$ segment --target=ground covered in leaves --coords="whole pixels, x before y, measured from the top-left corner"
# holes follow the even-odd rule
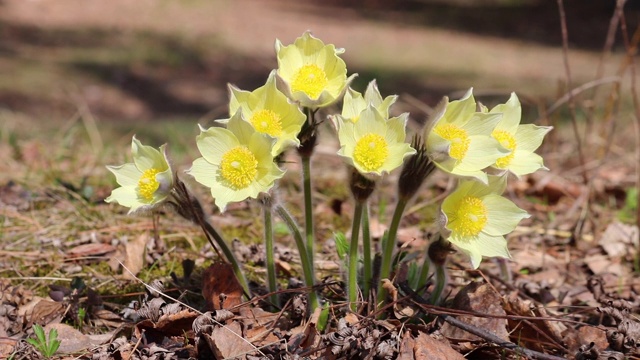
[[[406,212],[399,235],[399,250],[406,254],[385,286],[390,295],[383,307],[364,297],[355,313],[345,305],[344,264],[335,247],[334,232],[348,230],[353,206],[330,130],[322,127],[323,140],[313,157],[317,246],[317,290],[327,303],[328,317],[308,309],[299,260],[286,225],[275,223],[281,307],[276,309],[267,301],[260,207],[248,201],[234,205],[222,216],[209,202],[205,191],[192,184],[217,228],[230,243],[252,282],[255,298],[245,299],[230,270],[206,240],[201,230],[167,209],[159,218],[126,216],[126,210],[103,202],[116,184],[103,166],[125,162],[132,129],[125,124],[110,125],[95,118],[148,118],[160,115],[190,118],[189,125],[158,121],[137,133],[159,144],[168,140],[182,169],[194,156],[194,119],[209,120],[225,102],[224,83],[235,80],[249,84],[269,71],[247,73],[243,68],[268,67],[245,53],[247,44],[235,46],[238,53],[211,57],[213,44],[137,31],[144,21],[127,23],[118,38],[96,28],[77,33],[58,28],[69,12],[44,2],[37,5],[52,13],[42,28],[34,27],[32,13],[12,5],[13,22],[3,18],[2,51],[10,55],[0,65],[34,75],[0,83],[0,302],[0,358],[25,359],[230,359],[521,359],[611,359],[640,358],[639,247],[635,213],[637,209],[636,159],[631,112],[629,62],[619,54],[608,57],[611,78],[599,73],[588,88],[566,95],[566,87],[533,95],[525,105],[528,121],[556,127],[540,150],[550,170],[510,182],[508,197],[532,215],[508,239],[513,258],[505,263],[487,259],[478,270],[471,270],[467,259],[457,253],[450,256],[446,301],[438,307],[427,304],[432,285],[416,292],[406,285],[414,263],[421,264],[430,238],[436,230],[434,222],[438,202],[454,187],[450,178],[435,173]],[[382,78],[402,75],[395,85],[400,94],[399,108],[421,114],[452,88],[430,88],[400,71]],[[394,209],[395,175],[385,178],[372,198],[372,234],[376,251]],[[280,183],[280,199],[302,222],[298,158],[294,152],[286,155],[288,173]],[[581,76],[596,67],[600,53],[579,53],[573,71]],[[80,100],[49,85],[79,73]],[[45,335],[55,330],[61,346],[53,354],[38,340],[37,325],[43,326]],[[89,38],[100,42],[106,53],[81,53]],[[459,80],[470,74],[445,71],[431,80]],[[361,62],[361,78],[382,71]],[[44,66],[31,60],[45,48],[49,60]],[[369,17],[380,17],[384,6],[374,1]],[[128,52],[129,42],[149,45],[140,52]],[[66,118],[44,122],[44,116],[67,112]],[[577,108],[577,134],[571,124],[571,107]],[[414,115],[410,126],[417,129],[425,115]],[[416,31],[404,29],[401,38],[416,39]],[[507,75],[527,80],[535,70],[527,72]],[[162,32],[157,22],[149,20],[154,31]],[[209,27],[210,19],[193,27]],[[560,39],[552,50],[560,55]],[[164,58],[165,50],[179,57]],[[341,24],[322,24],[340,30]],[[494,97],[478,97],[490,104]],[[205,80],[216,85],[206,89]],[[545,83],[532,81],[540,89]]]

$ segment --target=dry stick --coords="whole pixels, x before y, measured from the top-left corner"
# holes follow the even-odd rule
[[[601,79],[604,75],[604,68],[605,60],[610,56],[620,19],[620,14],[619,9],[622,9],[627,0],[616,0],[616,8],[611,18],[605,42],[596,72],[596,79]],[[603,121],[599,133],[604,134],[608,131],[613,132],[610,126],[614,117],[609,114],[607,115],[608,121]],[[588,109],[587,115],[587,119],[592,119],[595,108],[595,106],[593,106]],[[593,90],[591,98],[593,104],[595,102],[598,88]],[[618,83],[612,91],[616,91],[616,88],[620,88]]]
[[[568,33],[566,23],[566,17],[564,9],[563,0],[557,0],[559,10],[561,27],[563,46],[563,58],[565,69],[567,85],[567,88],[571,89],[572,85],[572,78],[569,64],[568,49]],[[571,92],[569,92],[569,100],[568,105],[571,117],[573,130],[576,141],[578,154],[581,166],[585,169],[582,173],[583,181],[584,185],[588,184],[588,177],[586,172],[585,159],[582,148],[582,140],[581,140],[578,128],[575,106],[575,100],[573,97]]]
[[[505,341],[491,332],[487,331],[466,323],[452,316],[445,314],[437,314],[441,319],[447,322],[451,325],[459,328],[472,334],[480,337],[501,347],[515,351],[517,353],[521,353],[532,359],[547,360],[564,360],[565,358],[547,354],[525,348],[508,341]],[[400,288],[412,298],[412,300],[421,305],[428,305],[429,302],[416,293],[405,283],[400,283]]]
[[[640,106],[637,93],[636,86],[635,59],[635,54],[637,48],[635,43],[632,45],[628,36],[626,21],[624,17],[624,11],[621,7],[619,10],[621,20],[620,25],[622,36],[630,63],[631,87],[631,91],[632,99],[635,111],[636,121],[636,163],[637,161],[636,173],[637,177],[636,182],[636,187],[640,189],[640,144],[638,144],[640,137]],[[636,214],[636,223],[640,225],[640,206],[638,206]],[[634,40],[640,32],[640,26],[638,26],[634,35]],[[640,255],[636,254],[636,265],[639,260]],[[640,203],[640,190],[637,196]]]

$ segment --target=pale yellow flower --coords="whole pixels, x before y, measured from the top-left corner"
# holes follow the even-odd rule
[[[506,186],[506,177],[489,176],[488,185],[474,180],[461,180],[455,191],[445,198],[441,206],[441,221],[444,226],[442,231],[445,238],[470,257],[473,267],[478,268],[483,256],[510,258],[505,235],[513,231],[521,220],[530,216],[527,212],[519,208],[512,202],[501,195]]]
[[[262,192],[268,192],[276,180],[282,177],[284,172],[275,165],[273,160],[272,151],[275,139],[267,135],[258,132],[246,121],[242,117],[242,111],[238,110],[228,121],[227,128],[215,127],[207,129],[201,128],[201,132],[196,139],[197,145],[202,157],[195,160],[191,168],[187,172],[191,175],[200,183],[210,188],[215,203],[223,213],[228,203],[242,201],[248,198],[256,198]]]
[[[114,202],[130,208],[129,214],[142,210],[149,210],[163,203],[168,197],[174,185],[174,176],[166,154],[166,144],[157,149],[144,145],[134,136],[132,140],[132,148],[133,162],[118,166],[106,166],[116,177],[116,181],[121,187],[114,189],[109,197],[104,200],[109,203]]]
[[[276,40],[275,46],[277,55],[278,67],[277,73],[278,87],[287,96],[304,107],[313,108],[325,107],[337,101],[343,94],[349,84],[356,75],[356,73],[347,78],[347,71],[345,62],[338,55],[343,53],[345,49],[336,49],[333,44],[326,45],[319,39],[314,37],[307,31],[291,45],[283,46],[280,40]]]
[[[485,183],[488,181],[486,174],[483,170],[495,163],[497,159],[508,154],[509,150],[502,147],[498,141],[490,135],[501,118],[502,114],[477,112],[471,88],[460,100],[449,102],[446,96],[436,109],[430,127],[426,127],[424,136],[426,140],[427,152],[429,156],[439,168],[454,175],[465,177],[473,177]]]
[[[390,172],[402,164],[406,156],[415,154],[415,149],[411,148],[409,144],[405,142],[407,114],[387,120],[370,104],[360,115],[360,119],[356,123],[338,118],[338,135],[341,147],[338,154],[365,176],[369,175],[378,176]]]
[[[300,146],[297,136],[306,118],[298,106],[290,102],[286,96],[276,88],[275,71],[272,70],[265,85],[251,92],[242,90],[230,85],[230,115],[234,114],[241,108],[243,118],[250,122],[257,131],[276,138],[276,142],[272,150],[272,155],[276,156],[290,146]]]
[[[520,125],[521,119],[521,106],[518,98],[516,94],[512,93],[508,101],[504,104],[497,105],[489,113],[495,114],[502,113],[502,118],[496,126],[491,135],[501,143],[501,145],[510,151],[507,155],[498,158],[492,166],[498,170],[507,171],[519,176],[532,173],[540,169],[548,169],[544,166],[542,157],[534,152],[541,144],[545,135],[552,129],[552,127],[538,126],[532,124]]]
[[[379,111],[383,118],[389,118],[389,109],[391,105],[395,103],[398,97],[397,95],[388,96],[383,99],[378,88],[375,79],[369,83],[363,97],[363,95],[349,87],[343,98],[343,105],[341,115],[343,118],[355,122],[359,119],[360,113],[367,108],[370,104]]]

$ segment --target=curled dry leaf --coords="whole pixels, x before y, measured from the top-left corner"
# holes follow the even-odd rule
[[[207,310],[230,309],[242,303],[243,290],[234,273],[231,265],[223,262],[216,262],[206,269],[203,274],[203,283],[202,290],[206,303]]]

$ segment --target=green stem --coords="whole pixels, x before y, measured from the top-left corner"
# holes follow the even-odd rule
[[[308,254],[301,234],[296,223],[287,211],[280,205],[276,205],[276,212],[286,224],[293,236],[300,255],[303,270],[303,274],[306,286],[311,288],[309,295],[311,311],[313,312],[319,305],[318,297],[313,287],[315,285],[313,269],[313,265],[309,260]]]
[[[389,229],[386,241],[385,247],[382,254],[382,262],[380,272],[379,280],[389,278],[391,271],[391,265],[396,245],[396,239],[397,233],[404,211],[410,199],[404,197],[400,197],[397,203]],[[381,285],[381,280],[378,283],[378,291],[377,302],[382,303],[386,297],[386,292]]]
[[[364,278],[363,283],[363,295],[365,299],[368,299],[372,278],[372,268],[371,245],[370,227],[369,218],[369,205],[367,201],[362,212],[363,257],[363,274]]]
[[[280,306],[277,294],[277,288],[276,271],[274,257],[273,231],[272,214],[272,210],[269,203],[271,199],[269,199],[263,203],[263,207],[265,239],[266,259],[267,272],[269,291],[271,293],[270,298],[271,303],[278,307]]]
[[[313,213],[310,166],[311,160],[310,156],[302,155],[301,159],[303,175],[303,188],[304,198],[305,220],[305,226],[306,248],[307,254],[313,267],[314,261],[314,232]]]
[[[218,233],[208,221],[202,219],[201,224],[205,229],[213,238],[218,246],[225,256],[227,260],[231,263],[233,270],[240,284],[244,290],[246,296],[249,298],[252,296],[246,279],[242,270],[233,253],[219,233]]]
[[[422,289],[426,286],[429,272],[430,268],[431,262],[428,256],[427,257],[425,253],[425,258],[424,258],[420,273],[415,284],[412,284],[414,289],[418,291]]]
[[[439,305],[441,300],[442,293],[445,287],[447,282],[447,278],[446,273],[445,264],[435,264],[435,280],[436,280],[434,288],[431,294],[430,301],[431,305]]]
[[[352,228],[351,241],[349,251],[348,274],[348,301],[352,311],[357,311],[357,301],[358,289],[357,282],[358,248],[359,230],[361,225],[361,221],[364,207],[364,202],[356,201],[356,205],[354,210],[354,214]]]

